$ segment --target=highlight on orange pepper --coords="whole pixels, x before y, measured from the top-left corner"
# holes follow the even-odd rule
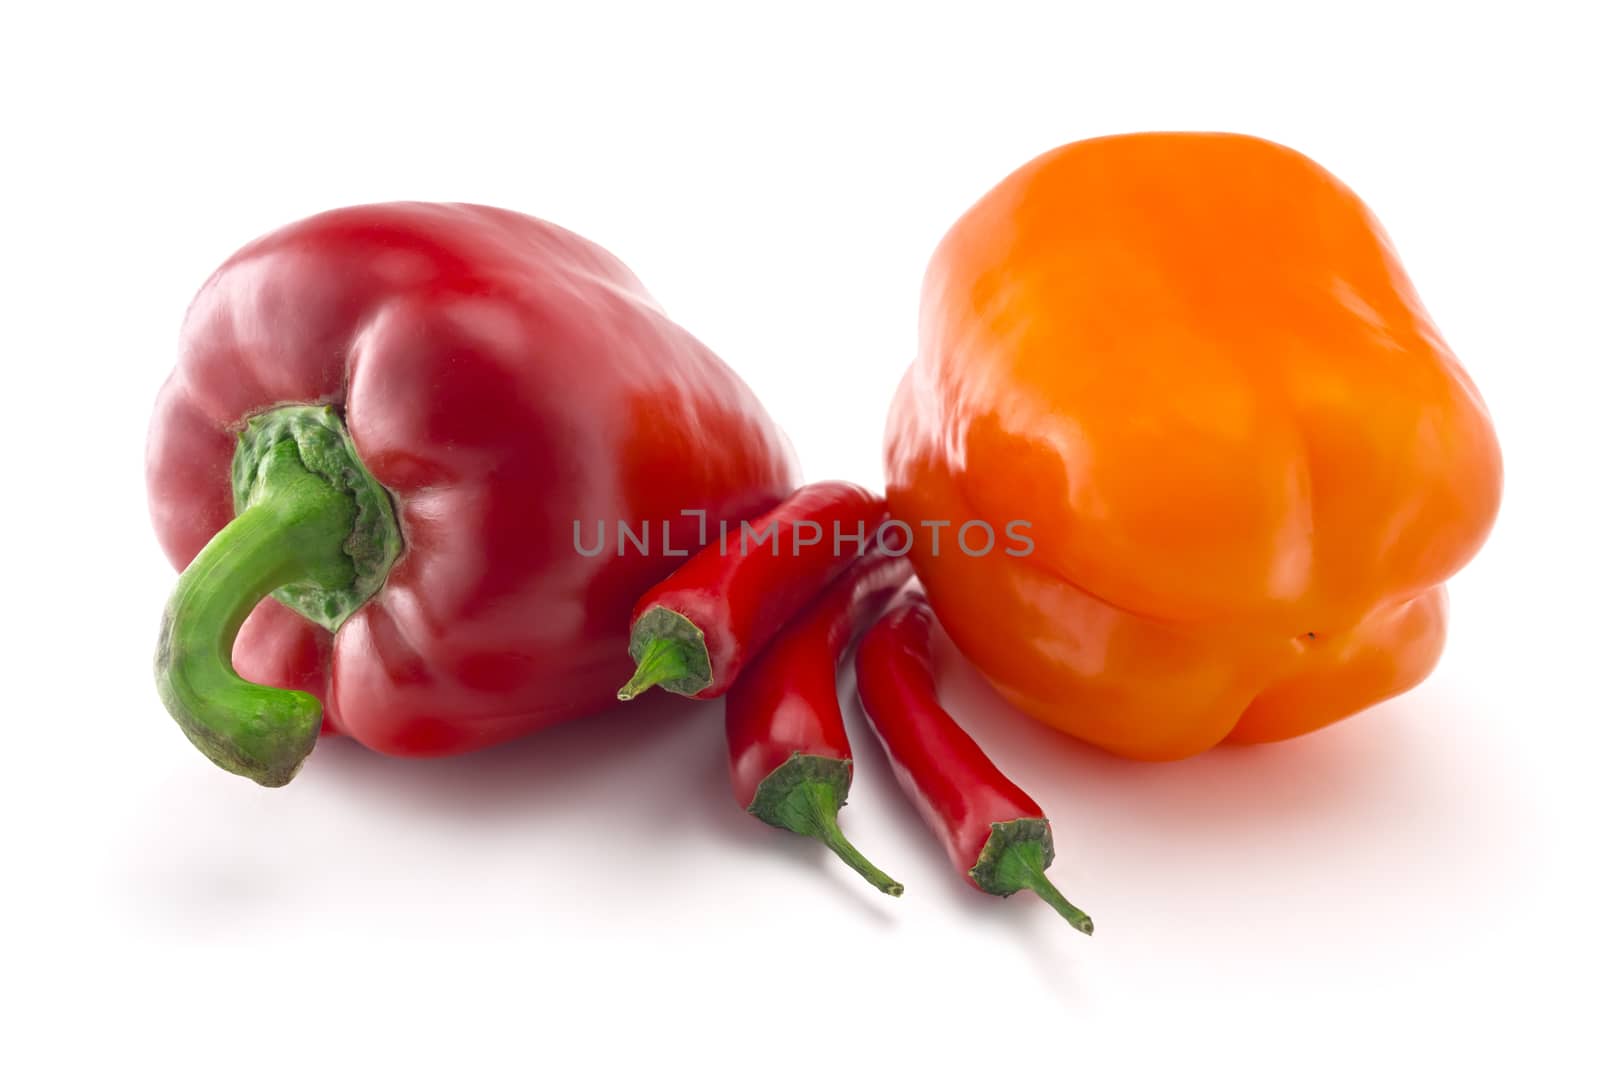
[[[955,224],[937,249],[924,281],[918,356],[894,398],[886,441],[888,499],[894,518],[907,523],[1025,523],[1031,549],[973,555],[917,537],[910,555],[950,638],[1010,702],[1044,722],[1114,753],[1145,760],[1181,759],[1223,742],[1269,742],[1313,731],[1418,684],[1438,661],[1445,634],[1445,583],[1484,543],[1500,502],[1501,456],[1483,400],[1423,308],[1379,223],[1352,191],[1306,156],[1265,140],[1234,134],[1146,133],[1082,141],[1046,153],[1006,178]]]

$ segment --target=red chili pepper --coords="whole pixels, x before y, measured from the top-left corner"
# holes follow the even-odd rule
[[[1055,856],[1050,826],[1038,804],[998,770],[969,735],[960,728],[938,702],[930,651],[931,608],[920,592],[907,592],[865,633],[857,652],[857,684],[861,702],[906,794],[941,841],[958,869],[980,890],[1003,897],[1030,888],[1085,935],[1093,933],[1093,921],[1058,891],[1043,873]]]
[[[883,498],[845,482],[822,482],[803,487],[766,514],[743,523],[718,527],[718,535],[636,603],[628,651],[638,666],[632,678],[616,693],[626,701],[655,685],[679,694],[708,700],[728,692],[743,667],[810,599],[866,551],[887,515]]]
[[[601,248],[555,225],[507,211],[472,205],[392,204],[333,210],[256,240],[220,267],[197,296],[184,323],[178,366],[158,399],[147,451],[150,509],[163,549],[185,571],[169,604],[158,648],[157,685],[169,711],[198,747],[221,766],[271,786],[290,780],[323,728],[395,756],[441,756],[489,745],[610,704],[632,602],[675,562],[658,554],[584,551],[573,525],[671,523],[680,545],[693,527],[680,510],[702,507],[713,521],[757,514],[791,491],[794,467],[786,444],[743,382],[686,332],[668,320],[630,271]]]
[[[837,664],[846,647],[911,575],[907,561],[875,551],[850,568],[780,632],[760,655],[743,670],[726,697],[726,723],[733,788],[739,804],[763,822],[820,840],[877,889],[898,897],[904,888],[868,861],[841,833],[836,815],[845,802],[852,779],[852,755],[837,692]]]

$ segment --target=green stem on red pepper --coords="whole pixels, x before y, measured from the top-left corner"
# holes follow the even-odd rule
[[[1047,819],[1022,817],[994,824],[977,862],[968,873],[974,883],[986,892],[1004,897],[1026,889],[1034,892],[1080,932],[1093,935],[1094,927],[1091,917],[1069,901],[1049,879],[1045,872],[1054,857],[1052,836]]]
[[[617,692],[618,700],[629,701],[655,686],[684,695],[692,695],[710,684],[712,677],[703,637],[693,624],[678,614],[663,609],[650,613],[640,626],[635,626],[636,672]]]
[[[848,761],[796,753],[791,759],[762,782],[747,810],[765,823],[818,840],[876,889],[891,896],[902,896],[904,886],[886,874],[856,849],[839,827],[837,817],[850,784],[851,769]]]
[[[163,616],[155,663],[157,689],[169,712],[197,748],[223,768],[270,787],[288,783],[311,750],[321,729],[322,705],[312,694],[251,684],[234,672],[231,653],[241,626],[259,601],[272,594],[314,621],[334,630],[378,588],[399,550],[398,530],[385,493],[361,466],[336,416],[326,409],[297,407],[276,410],[251,421],[239,444],[233,467],[237,516],[213,537],[183,572]]]

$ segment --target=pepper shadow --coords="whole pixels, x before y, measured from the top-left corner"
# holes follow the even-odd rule
[[[374,805],[479,828],[513,825],[528,829],[549,817],[568,818],[580,804],[587,820],[611,810],[642,831],[657,834],[673,826],[701,823],[730,805],[727,783],[710,774],[703,753],[720,745],[721,701],[691,701],[655,690],[636,699],[488,749],[443,759],[404,759],[381,755],[342,737],[323,738],[301,776],[355,805]]]
[[[646,866],[649,855],[704,842],[793,868],[779,877],[829,885],[831,893],[845,895],[871,923],[893,923],[892,902],[865,885],[819,842],[766,825],[738,807],[729,778],[723,700],[693,701],[655,690],[631,702],[493,748],[446,759],[408,760],[382,756],[341,737],[324,738],[303,774],[333,795],[329,802],[405,813],[408,818],[451,822],[475,834],[511,834],[532,841],[551,823],[580,819],[617,847],[634,852]]]
[[[1162,957],[1181,948],[1187,959],[1245,959],[1290,928],[1306,932],[1305,952],[1335,957],[1363,956],[1386,966],[1421,948],[1446,950],[1460,926],[1491,910],[1525,859],[1529,797],[1517,791],[1481,722],[1454,714],[1449,687],[1435,684],[1298,739],[1268,745],[1228,746],[1176,763],[1140,763],[1105,753],[1046,726],[1008,705],[938,630],[934,649],[942,701],[1006,774],[1034,796],[1051,820],[1058,856],[1048,873],[1064,893],[1096,919],[1095,948]],[[1009,929],[1046,975],[1056,978],[1084,951],[1043,902],[985,897],[959,879],[909,803],[898,803],[892,813],[902,836],[916,835],[945,869],[949,900],[966,920]],[[857,750],[859,774],[891,775],[868,730]]]
[[[982,930],[1024,954],[1040,980],[1063,1002],[1082,1002],[1085,991],[1081,978],[1084,951],[1091,947],[1084,935],[1072,929],[1045,903],[1024,892],[1007,899],[982,893],[960,875],[910,799],[899,790],[892,768],[865,717],[855,690],[853,666],[841,674],[841,702],[845,709],[855,765],[855,784],[851,794],[872,805],[874,837],[894,846],[887,850],[892,871],[907,883],[906,893],[925,914],[959,915],[961,926]],[[1001,701],[999,709],[1008,717],[1020,714]],[[1011,761],[992,751],[996,763],[1005,768]]]

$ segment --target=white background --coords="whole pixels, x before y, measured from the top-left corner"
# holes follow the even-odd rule
[[[5,412],[6,686],[4,1028],[25,1063],[152,1054],[173,1063],[698,1061],[751,1063],[1447,1061],[1594,1062],[1597,764],[1595,486],[1597,172],[1594,39],[1569,5],[1120,5],[841,5],[432,7],[8,5],[0,26]],[[141,439],[188,298],[217,262],[256,234],[325,207],[390,198],[471,199],[547,216],[608,246],[751,383],[799,446],[808,475],[880,483],[879,446],[889,393],[912,354],[918,285],[928,253],[950,222],[991,184],[1040,151],[1083,136],[1153,128],[1232,129],[1276,138],[1310,154],[1358,189],[1387,225],[1426,303],[1489,400],[1507,456],[1505,507],[1486,551],[1452,584],[1454,629],[1442,666],[1418,691],[1306,740],[1149,767],[1102,756],[1005,710],[945,648],[947,694],[956,712],[1053,817],[1063,854],[1051,873],[1100,924],[1085,940],[1034,899],[988,899],[960,883],[900,797],[857,720],[858,780],[844,824],[860,846],[909,887],[899,902],[873,894],[818,847],[758,825],[729,799],[718,707],[650,701],[468,759],[407,764],[326,742],[291,787],[271,792],[219,772],[190,749],[154,697],[147,661],[170,575],[144,516]]]

